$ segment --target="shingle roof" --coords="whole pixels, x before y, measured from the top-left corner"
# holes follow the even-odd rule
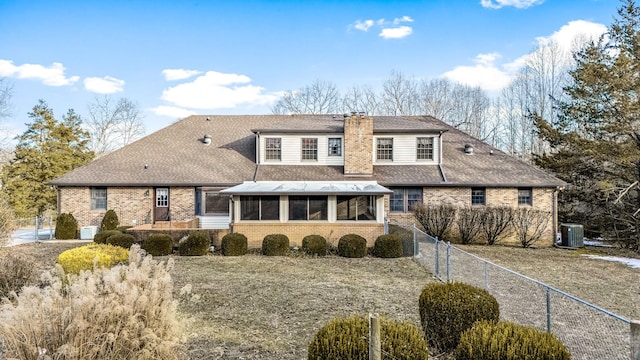
[[[354,180],[354,177],[345,176],[341,166],[305,166],[261,165],[257,170],[255,163],[255,131],[268,132],[306,132],[331,133],[342,132],[343,119],[341,115],[258,115],[236,116],[190,116],[122,148],[99,158],[52,181],[53,186],[222,186],[239,184],[249,180],[292,181],[321,181]],[[536,168],[518,160],[429,116],[398,117],[394,116],[375,116],[374,121],[374,133],[397,132],[424,133],[443,133],[443,172],[448,182],[443,181],[442,173],[438,166],[428,165],[397,165],[375,166],[373,176],[357,177],[358,180],[376,180],[382,185],[509,186],[554,187],[565,185],[562,181]],[[471,144],[474,148],[474,155],[465,155],[464,144]],[[211,144],[205,145],[202,140],[205,134],[211,136]]]

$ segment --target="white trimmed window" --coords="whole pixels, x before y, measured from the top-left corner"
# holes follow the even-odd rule
[[[328,138],[328,156],[342,156],[342,139],[340,138]]]
[[[289,220],[328,220],[328,196],[289,196],[288,200],[289,206]]]
[[[240,196],[240,205],[241,209],[240,218],[242,220],[279,220],[279,196]]]
[[[390,197],[390,212],[412,212],[417,204],[422,203],[423,199],[423,189],[420,187],[403,187],[395,188],[394,187],[390,188],[393,192]]]
[[[418,137],[417,140],[417,148],[416,146],[417,158],[419,160],[433,160],[433,143],[434,137]]]
[[[265,138],[265,160],[281,160],[281,138]]]
[[[388,160],[393,161],[393,138],[377,138],[376,156],[377,160]]]
[[[302,138],[301,149],[301,160],[318,160],[318,138]]]

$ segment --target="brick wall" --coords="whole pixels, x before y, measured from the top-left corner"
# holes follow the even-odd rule
[[[373,169],[372,155],[373,151],[373,118],[361,116],[352,116],[344,119],[344,139],[345,143],[344,156],[344,175],[350,175],[373,174]]]
[[[243,223],[236,223],[233,227],[233,232],[241,233],[247,236],[249,248],[261,248],[263,239],[266,235],[279,233],[287,235],[289,238],[291,246],[301,246],[302,240],[305,236],[316,234],[325,237],[329,243],[337,246],[340,237],[350,233],[354,233],[364,237],[367,241],[367,246],[373,246],[376,238],[384,233],[384,229],[383,224],[373,223],[366,223],[358,224],[357,222],[347,223],[315,223],[311,224],[295,223]]]

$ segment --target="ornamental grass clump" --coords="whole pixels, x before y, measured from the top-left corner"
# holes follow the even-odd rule
[[[81,270],[91,270],[95,268],[105,267],[108,268],[120,263],[126,262],[129,257],[129,250],[121,247],[104,244],[91,244],[64,251],[58,257],[56,261],[67,274],[79,274]]]
[[[367,318],[360,316],[352,316],[345,318],[335,318],[317,332],[308,349],[308,359],[319,360],[341,360],[345,359],[364,360],[369,359],[368,343],[369,329],[369,322]],[[385,319],[383,316],[380,321],[381,348],[384,359],[425,360],[429,358],[428,347],[418,327],[408,322],[401,322]]]
[[[59,267],[43,276],[43,287],[28,286],[10,302],[5,302],[0,309],[0,337],[6,352],[4,357],[27,360],[48,359],[154,359],[172,360],[181,358],[181,340],[184,326],[177,316],[177,302],[173,297],[173,283],[170,275],[174,261],[156,262],[149,256],[143,258],[137,245],[132,248],[127,265],[119,265],[112,268],[97,268],[92,271],[83,271],[78,275],[65,275]]]
[[[38,272],[37,268],[33,266],[34,259],[27,255],[15,254],[8,251],[7,252],[0,254],[0,298],[7,297],[13,292],[18,293],[24,286],[36,284],[38,277]]]
[[[572,357],[566,347],[553,334],[540,331],[534,328],[515,324],[510,322],[502,321],[496,323],[484,321],[474,323],[472,328],[462,333],[459,343],[454,353],[456,360],[514,360],[525,359],[548,360],[568,360]]]
[[[497,322],[500,314],[498,301],[486,290],[462,283],[451,282],[449,283],[438,283],[430,284],[424,287],[419,298],[419,309],[422,327],[430,347],[439,352],[449,352],[457,347],[461,333],[472,327],[475,322],[483,320]]]

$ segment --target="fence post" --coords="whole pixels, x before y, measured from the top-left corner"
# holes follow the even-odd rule
[[[413,225],[413,235],[414,253],[414,257],[419,255],[419,249],[417,235],[417,229],[415,223]]]
[[[447,282],[451,281],[450,280],[450,252],[451,246],[450,242],[447,242],[446,247],[446,268]]]
[[[630,326],[631,330],[630,333],[631,355],[631,360],[640,360],[640,321],[634,320],[630,321]]]
[[[53,238],[54,233],[53,228],[53,220],[52,222],[53,217],[51,214],[49,217],[49,240],[52,240]]]
[[[369,360],[381,360],[381,342],[380,321],[377,315],[370,314],[369,315]]]
[[[440,279],[439,270],[439,242],[437,237],[436,236],[435,249],[435,274],[438,279]]]
[[[35,234],[34,233],[35,238],[35,242],[38,243],[39,241],[38,233],[39,225],[39,217],[37,216],[35,216]]]
[[[484,282],[484,286],[485,290],[488,290],[488,265],[487,261],[483,261]]]
[[[551,333],[551,308],[550,291],[548,287],[545,287],[546,291],[546,298],[547,326],[547,332]]]

